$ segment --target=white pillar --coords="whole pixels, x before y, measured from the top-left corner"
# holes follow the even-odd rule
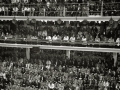
[[[114,62],[114,68],[116,66],[117,62],[117,52],[113,52],[113,56]]]
[[[26,48],[26,57],[29,61],[30,57],[30,48]]]
[[[66,55],[70,60],[70,50],[66,50]]]

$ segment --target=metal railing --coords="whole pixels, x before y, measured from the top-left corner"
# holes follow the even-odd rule
[[[20,9],[17,4],[0,4],[0,15],[3,16],[59,16],[63,17],[70,16],[81,16],[79,17],[86,16],[90,16],[92,15],[97,16],[95,15],[103,16],[103,14],[105,11],[112,12],[112,11],[119,12],[120,10],[119,8],[117,8],[113,10],[110,10],[103,7],[106,7],[109,3],[109,5],[113,5],[114,3],[114,5],[119,4],[120,6],[120,2],[107,3],[107,4],[102,1],[99,4],[101,5],[95,4],[91,4],[90,2],[84,3],[65,3],[63,4],[59,3],[53,4],[52,2],[49,9],[49,6],[48,8],[46,4],[25,4],[21,5],[24,7],[28,7],[29,9],[30,10],[26,10],[22,11],[22,9],[21,11],[22,7]],[[12,10],[14,7],[18,7],[16,11]],[[34,10],[31,9],[33,8]],[[112,15],[115,16],[117,15]],[[10,7],[11,5],[11,9]],[[48,9],[50,10],[47,10]],[[96,10],[97,9],[99,10]]]

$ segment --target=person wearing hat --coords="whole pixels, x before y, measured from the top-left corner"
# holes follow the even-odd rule
[[[91,29],[91,33],[95,41],[96,35],[97,37],[98,30],[96,26],[94,25],[96,24],[94,24]]]

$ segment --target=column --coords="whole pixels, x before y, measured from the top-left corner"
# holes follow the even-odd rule
[[[70,50],[66,50],[66,55],[70,60]]]
[[[30,48],[26,48],[26,57],[29,61],[30,57]]]
[[[116,67],[117,61],[117,52],[113,52],[113,56],[114,62],[114,67]]]

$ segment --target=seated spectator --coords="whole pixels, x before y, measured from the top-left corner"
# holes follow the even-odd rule
[[[120,38],[118,37],[116,41],[118,43],[120,43]]]
[[[39,39],[35,36],[32,36],[31,39]]]
[[[82,41],[85,42],[88,40],[86,38],[83,34],[82,39]]]
[[[114,39],[112,37],[108,39],[108,42],[114,42]]]
[[[57,40],[59,40],[57,41],[62,40],[61,37],[62,36],[57,35]]]
[[[8,7],[5,7],[5,15],[8,16],[8,11],[9,13]]]
[[[96,42],[100,42],[100,39],[97,35],[95,39]]]
[[[52,38],[53,41],[56,41],[58,39],[56,35],[55,34]]]
[[[51,36],[47,36],[46,39],[46,40],[51,41],[52,41],[52,40]]]
[[[31,16],[34,16],[35,14],[35,8],[33,7],[31,7]]]
[[[70,37],[70,41],[73,42],[75,42],[75,36],[74,35]]]
[[[65,35],[63,39],[63,41],[65,41],[69,42],[69,36]]]

